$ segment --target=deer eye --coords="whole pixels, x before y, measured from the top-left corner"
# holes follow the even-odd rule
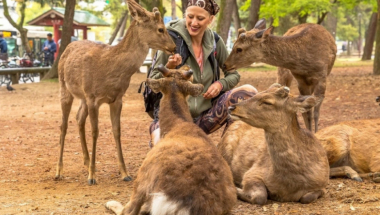
[[[236,53],[238,53],[242,52],[242,49],[241,48],[237,48],[236,51]]]
[[[160,33],[164,33],[164,29],[163,28],[159,28],[158,30]]]

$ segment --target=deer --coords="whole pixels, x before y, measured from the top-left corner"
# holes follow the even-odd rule
[[[312,124],[313,118],[315,132],[318,131],[319,114],[322,103],[325,96],[326,86],[326,80],[331,71],[335,61],[337,50],[334,38],[331,35],[325,28],[320,25],[309,23],[298,25],[290,29],[282,36],[275,36],[270,34],[273,29],[273,25],[267,29],[265,19],[260,19],[252,30],[248,31],[242,28],[238,30],[238,37],[229,56],[226,60],[222,68],[228,71],[233,71],[239,68],[250,66],[254,62],[261,62],[279,67],[277,82],[282,85],[290,87],[293,76],[297,81],[299,91],[301,95],[315,95],[321,102],[314,107],[314,118],[311,110],[302,114],[307,128],[312,132]]]
[[[187,100],[188,95],[199,96],[203,91],[203,85],[192,83],[192,72],[186,64],[178,69],[168,69],[160,64],[157,69],[163,74],[164,78],[158,79],[147,79],[146,84],[155,92],[162,92],[163,96],[160,102],[159,116],[161,132],[161,139],[148,153],[139,170],[134,185],[133,192],[128,203],[123,207],[121,203],[116,201],[108,201],[105,206],[116,214],[126,214],[130,215],[145,214],[150,214],[154,215],[161,214],[169,215],[182,214],[215,215],[228,214],[236,202],[236,189],[233,183],[231,172],[226,162],[220,154],[210,138],[194,123],[189,110]]]
[[[380,139],[380,123],[379,119],[373,119],[369,120],[358,120],[339,123],[319,130],[315,135],[322,145],[326,152],[330,168],[329,178],[340,177],[347,177],[355,181],[362,182],[364,178],[369,179],[376,183],[380,183],[380,151],[379,153],[380,143],[376,140]],[[217,147],[219,151],[227,162],[231,169],[235,185],[241,188],[244,174],[254,166],[261,154],[268,156],[264,130],[253,127],[242,121],[234,121],[228,128]]]
[[[134,20],[128,29],[126,35],[118,45],[114,46],[103,44],[99,44],[86,40],[70,43],[63,53],[58,66],[60,93],[60,98],[62,113],[62,121],[60,139],[60,152],[55,179],[62,179],[63,163],[63,155],[65,138],[68,125],[68,119],[71,109],[72,103],[74,98],[80,99],[81,103],[76,116],[84,160],[84,165],[88,167],[88,185],[96,185],[95,172],[96,145],[99,133],[98,126],[99,107],[104,103],[109,104],[113,135],[116,143],[119,167],[122,179],[130,182],[132,178],[126,168],[123,157],[120,139],[120,119],[122,107],[122,98],[128,88],[132,76],[140,67],[148,54],[149,48],[162,50],[168,53],[173,53],[175,50],[175,45],[165,28],[161,15],[157,8],[153,8],[153,12],[149,12],[143,8],[133,0],[128,0],[129,11]],[[85,137],[85,123],[88,115],[90,119],[92,138],[92,154],[90,160]]]
[[[238,198],[249,203],[263,205],[269,199],[281,202],[300,202],[305,204],[313,202],[324,195],[329,179],[329,165],[326,153],[320,142],[313,133],[306,129],[301,128],[297,119],[297,112],[305,112],[317,105],[318,99],[313,95],[295,97],[289,94],[289,88],[275,83],[265,91],[257,94],[251,98],[229,107],[231,120],[245,122],[244,126],[251,126],[261,130],[255,132],[265,137],[263,142],[252,141],[255,131],[237,130],[235,124],[231,125],[218,147],[219,151],[231,167],[237,190]],[[242,136],[250,138],[251,145],[245,144],[246,148],[239,147]],[[228,134],[235,131],[235,136]],[[252,136],[244,136],[241,132]]]

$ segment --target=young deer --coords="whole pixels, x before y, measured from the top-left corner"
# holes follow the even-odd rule
[[[162,92],[163,96],[160,105],[160,117],[161,139],[147,155],[138,172],[131,198],[124,208],[119,202],[113,201],[107,202],[106,207],[117,214],[138,215],[140,211],[154,215],[162,214],[169,215],[181,214],[214,215],[228,214],[236,201],[236,189],[233,184],[231,172],[227,164],[209,138],[193,121],[188,107],[187,100],[188,95],[197,96],[203,92],[202,84],[192,84],[192,71],[186,66],[176,70],[169,70],[161,65],[158,69],[163,73],[164,78],[156,80],[148,78],[147,83],[154,92]]]
[[[328,31],[320,25],[314,24],[302,24],[292,28],[281,37],[269,35],[273,27],[265,28],[265,20],[259,20],[254,29],[247,32],[243,29],[239,29],[239,35],[231,53],[224,64],[222,69],[231,70],[248,66],[254,62],[262,62],[279,67],[278,78],[278,82],[289,87],[291,83],[292,74],[298,82],[298,88],[301,95],[310,95],[314,94],[321,102],[315,106],[314,111],[315,132],[317,133],[320,108],[325,94],[326,86],[326,78],[330,73],[335,61],[337,50],[334,39]],[[304,121],[307,128],[312,132],[312,113],[311,110],[303,114]]]
[[[309,131],[301,128],[297,120],[297,111],[304,112],[309,110],[315,106],[317,102],[315,96],[307,96],[293,97],[288,95],[289,91],[288,87],[281,87],[277,84],[271,86],[268,90],[258,94],[248,100],[239,103],[230,107],[230,114],[232,119],[239,120],[247,123],[251,126],[264,129],[266,143],[257,148],[252,157],[248,158],[241,158],[241,163],[251,163],[252,166],[245,169],[246,173],[240,174],[242,188],[238,188],[238,197],[248,202],[258,204],[265,204],[268,198],[276,201],[285,202],[293,201],[294,202],[309,203],[314,201],[323,195],[329,179],[329,166],[326,153],[316,137]],[[221,151],[222,144],[219,148],[223,155],[229,157],[228,161],[231,165],[231,148],[226,148]],[[238,172],[243,170],[233,169],[234,175],[239,175]]]
[[[348,177],[357,181],[362,181],[362,178],[368,178],[378,183],[380,182],[380,141],[380,119],[374,119],[370,120],[360,120],[340,123],[320,130],[315,135],[322,145],[326,152],[330,167],[330,177]],[[230,166],[236,186],[241,187],[243,179],[245,173],[254,166],[261,154],[268,156],[264,130],[257,128],[251,126],[242,121],[235,121],[228,129],[223,136],[221,141],[218,145],[219,151]]]
[[[99,108],[101,104],[106,103],[110,105],[110,116],[112,124],[112,128],[117,148],[118,159],[121,175],[124,181],[130,181],[131,177],[125,167],[120,140],[120,116],[122,108],[122,98],[129,85],[131,77],[139,69],[148,53],[149,48],[164,50],[167,52],[175,52],[175,45],[167,32],[160,14],[157,8],[153,8],[153,12],[148,12],[133,0],[128,0],[129,9],[134,19],[130,26],[124,39],[116,46],[111,46],[103,44],[98,44],[87,40],[74,42],[69,45],[63,53],[59,63],[59,78],[61,98],[62,120],[60,142],[60,152],[56,175],[57,180],[62,176],[63,162],[62,160],[68,119],[74,97],[81,99],[81,105],[76,117],[78,124],[85,165],[89,168],[88,184],[92,185],[96,183],[95,176],[95,167],[96,145],[98,134],[98,122]],[[92,131],[92,150],[91,163],[90,161],[85,138],[85,122],[88,115],[90,116],[91,127]]]

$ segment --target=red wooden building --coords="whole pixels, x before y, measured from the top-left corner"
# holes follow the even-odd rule
[[[43,26],[53,26],[54,30],[53,36],[54,40],[57,44],[57,50],[58,48],[58,42],[61,37],[62,31],[63,19],[64,21],[65,8],[55,7],[32,19],[26,23],[30,25]],[[87,39],[87,30],[92,26],[111,26],[108,23],[87,11],[75,10],[74,16],[73,29],[79,29],[83,31],[83,39]],[[74,32],[73,30],[72,36],[74,36]],[[58,49],[57,51],[56,53],[58,53]]]

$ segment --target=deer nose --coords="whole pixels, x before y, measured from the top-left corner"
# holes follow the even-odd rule
[[[222,70],[226,70],[226,64],[223,64],[222,69]]]
[[[236,109],[236,106],[234,105],[228,107],[229,112],[230,112]]]

